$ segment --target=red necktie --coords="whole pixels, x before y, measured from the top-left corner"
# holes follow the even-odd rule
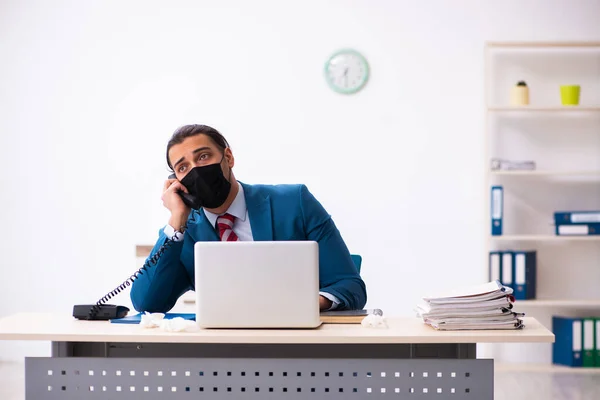
[[[235,217],[229,214],[225,214],[217,218],[217,225],[221,241],[238,241],[238,237],[232,229]]]

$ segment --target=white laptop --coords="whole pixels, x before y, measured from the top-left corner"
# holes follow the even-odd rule
[[[203,328],[315,328],[321,324],[319,313],[319,263],[318,244],[312,241],[239,241],[237,242],[197,242],[194,247],[195,269],[196,319],[198,325]]]

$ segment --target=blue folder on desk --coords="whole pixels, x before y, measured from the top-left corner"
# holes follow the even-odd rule
[[[110,321],[111,323],[134,324],[139,324],[141,321],[142,312],[137,314],[118,319],[111,319]],[[191,313],[167,313],[164,315],[164,319],[172,319],[178,317],[180,317],[184,319],[189,320],[195,321],[195,314]]]

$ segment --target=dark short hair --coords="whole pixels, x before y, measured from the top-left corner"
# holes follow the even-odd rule
[[[222,134],[210,126],[194,124],[192,125],[187,125],[180,127],[174,132],[167,145],[166,156],[167,164],[171,171],[173,168],[169,159],[169,151],[172,146],[182,143],[186,138],[202,134],[207,135],[221,151],[224,151],[229,145],[227,141]]]

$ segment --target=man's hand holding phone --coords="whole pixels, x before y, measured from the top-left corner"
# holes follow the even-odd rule
[[[176,179],[167,179],[164,184],[162,197],[163,205],[172,213],[168,224],[176,230],[179,230],[185,226],[191,210],[191,208],[185,205],[179,193],[180,192],[188,193],[187,189]]]

